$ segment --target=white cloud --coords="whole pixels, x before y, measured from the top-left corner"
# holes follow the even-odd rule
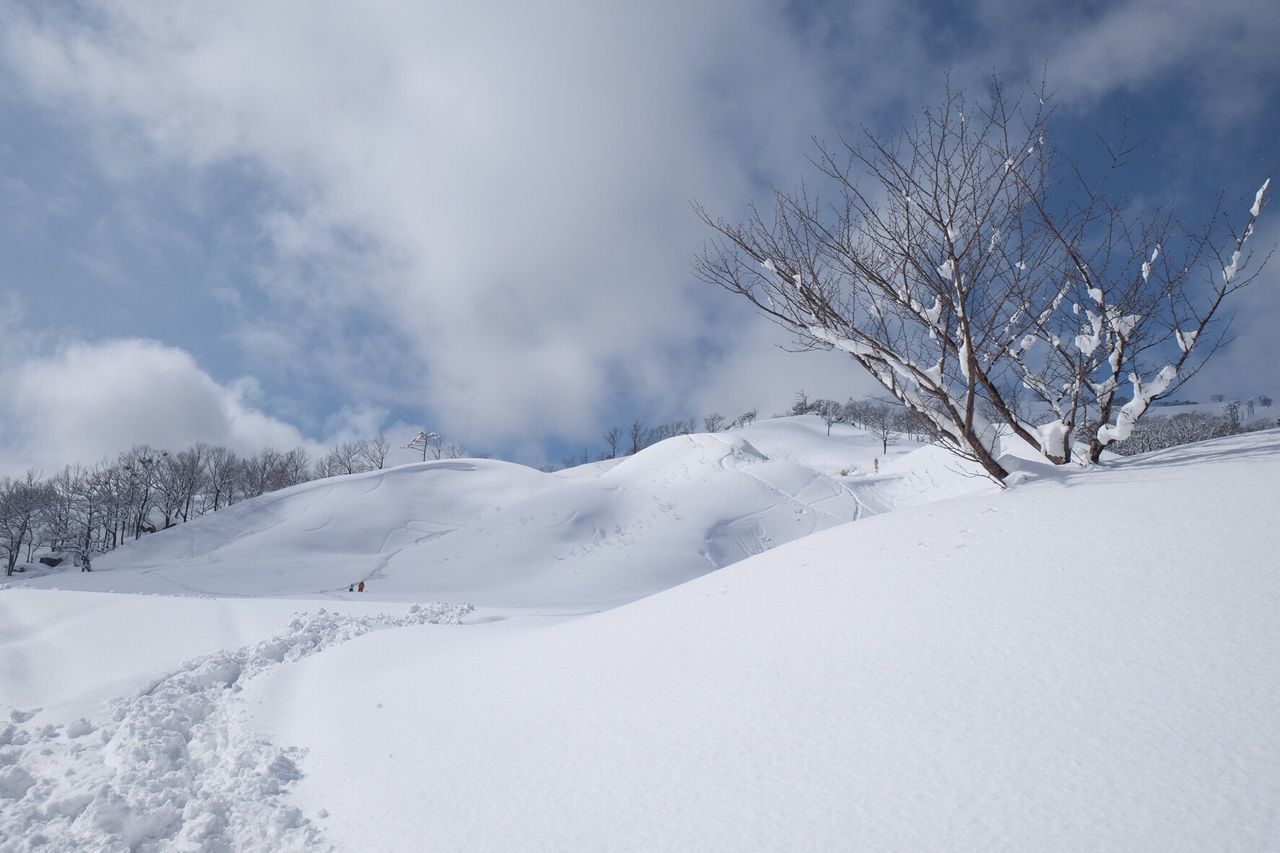
[[[139,150],[195,169],[249,160],[278,192],[261,221],[276,261],[260,273],[276,311],[255,318],[243,341],[292,341],[293,352],[311,352],[335,385],[376,385],[387,379],[361,339],[382,336],[408,346],[397,358],[415,366],[396,375],[419,383],[403,393],[430,403],[444,426],[486,442],[538,434],[594,430],[615,382],[626,383],[638,399],[664,404],[673,392],[669,382],[652,380],[688,360],[704,327],[702,303],[715,297],[691,281],[689,262],[703,235],[688,206],[694,196],[718,210],[738,211],[755,189],[759,161],[793,165],[821,117],[821,82],[776,5],[767,0],[645,3],[365,4],[359,12],[301,2],[242,2],[156,9],[148,4],[101,4],[84,20],[37,14],[9,29],[4,51],[31,90],[88,117],[112,170],[125,175],[139,163]],[[340,318],[359,309],[389,330],[344,328]]]
[[[826,350],[795,352],[799,342],[778,327],[759,317],[744,318],[735,335],[726,336],[730,343],[706,368],[706,372],[694,378],[686,408],[702,415],[716,410],[730,418],[754,408],[761,418],[788,411],[794,403],[797,392],[802,390],[812,399],[834,399],[842,402],[850,398],[884,393],[882,388],[845,353]]]
[[[660,0],[632,5],[563,0],[542,3],[452,4],[380,0],[355,7],[293,0],[157,5],[142,0],[6,7],[0,58],[26,93],[92,139],[104,174],[121,184],[167,185],[174,175],[250,177],[255,192],[233,212],[250,220],[218,253],[244,256],[256,290],[228,280],[224,302],[241,320],[225,334],[252,355],[251,370],[276,390],[324,387],[341,404],[426,408],[430,424],[479,447],[534,445],[551,436],[577,441],[599,435],[621,405],[654,413],[756,405],[804,387],[838,397],[846,364],[776,352],[729,298],[693,282],[688,267],[705,234],[688,209],[693,197],[732,220],[770,179],[788,188],[804,168],[810,133],[825,134],[833,119],[869,124],[930,99],[951,67],[958,84],[980,86],[991,70],[1035,76],[1047,64],[1051,84],[1069,104],[1146,84],[1177,69],[1196,71],[1204,98],[1273,79],[1277,17],[1268,4],[1248,1],[1128,0],[1098,10],[1019,0],[982,0],[967,17],[943,20],[921,5],[878,0],[848,4],[784,4],[771,0]],[[282,399],[271,409],[295,417],[296,400]],[[849,394],[867,387],[851,374]],[[705,348],[731,354],[708,361]]]
[[[1199,87],[1202,101],[1218,114],[1248,112],[1248,95],[1261,74],[1263,79],[1278,68],[1274,41],[1280,34],[1280,17],[1272,4],[1255,0],[1222,0],[1210,4],[1199,0],[1128,0],[1105,9],[1101,14],[1079,18],[1066,36],[1044,41],[1048,57],[1047,66],[1056,83],[1066,88],[1070,94],[1097,97],[1118,88],[1135,89],[1174,69],[1189,72]]]
[[[125,339],[93,343],[73,343],[46,357],[29,357],[8,364],[0,373],[0,381],[7,390],[5,408],[0,410],[0,473],[15,474],[32,466],[50,473],[73,461],[88,465],[139,443],[166,449],[180,449],[200,441],[225,445],[245,454],[267,446],[285,449],[307,444],[297,429],[263,412],[253,402],[255,387],[250,379],[221,385],[200,368],[187,352],[146,340]]]

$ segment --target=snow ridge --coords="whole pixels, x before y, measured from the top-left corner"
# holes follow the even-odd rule
[[[138,695],[114,700],[92,719],[78,719],[65,727],[32,723],[39,711],[14,711],[0,727],[0,851],[147,851],[170,850],[199,851],[332,849],[302,812],[283,803],[282,795],[301,774],[296,763],[306,750],[280,747],[242,732],[233,700],[245,681],[279,664],[296,661],[375,630],[426,624],[458,624],[473,609],[470,604],[416,604],[403,616],[350,616],[324,611],[299,614],[282,633],[256,644],[194,659]]]

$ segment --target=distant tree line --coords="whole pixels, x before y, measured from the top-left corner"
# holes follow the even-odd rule
[[[918,413],[895,404],[870,398],[856,399],[851,398],[843,403],[827,399],[810,400],[803,389],[796,394],[796,399],[789,414],[795,415],[814,414],[826,423],[828,436],[834,424],[845,424],[865,430],[881,442],[883,452],[887,453],[888,447],[896,443],[895,434],[904,434],[916,441],[933,441],[935,437],[929,420]]]
[[[1277,419],[1261,411],[1271,407],[1273,399],[1265,395],[1245,400],[1231,400],[1216,394],[1210,399],[1222,405],[1221,415],[1195,411],[1179,412],[1168,415],[1151,415],[1136,425],[1129,438],[1121,442],[1116,442],[1110,449],[1119,455],[1128,456],[1194,442],[1277,427]]]
[[[828,436],[834,423],[847,424],[867,431],[881,441],[883,450],[896,443],[895,434],[904,434],[916,441],[930,441],[934,439],[929,419],[894,403],[871,399],[850,399],[843,403],[826,399],[810,400],[805,391],[797,392],[795,404],[787,411],[776,413],[775,417],[813,414],[821,417],[826,424]],[[560,467],[564,468],[631,455],[668,438],[700,432],[713,433],[750,426],[758,418],[758,411],[754,408],[733,418],[714,412],[699,418],[695,417],[652,425],[642,419],[635,420],[625,429],[614,427],[604,434],[604,449],[596,453],[584,448],[579,455],[562,457]],[[555,465],[544,465],[542,470],[549,472],[556,470]]]
[[[635,454],[647,447],[672,437],[700,432],[710,433],[748,426],[756,420],[758,412],[754,408],[731,419],[717,412],[699,418],[695,417],[652,425],[643,419],[634,420],[625,430],[616,426],[607,431],[603,437],[605,448],[596,454],[584,448],[580,455],[562,457],[561,468],[567,468],[596,461],[602,461]],[[541,470],[548,472],[556,470],[554,465],[544,465]]]
[[[302,447],[285,452],[269,448],[244,457],[223,446],[200,443],[175,453],[141,444],[90,467],[70,465],[50,478],[31,471],[21,478],[0,477],[0,556],[10,576],[21,561],[31,562],[37,551],[71,552],[83,560],[91,554],[107,552],[132,539],[180,524],[246,499],[321,478],[379,470],[386,466],[392,446],[384,434],[337,444],[314,462]],[[1265,395],[1238,401],[1215,394],[1211,399],[1223,406],[1219,415],[1195,411],[1148,415],[1125,440],[1114,442],[1109,449],[1123,456],[1275,426],[1278,422],[1268,414],[1274,400]],[[801,389],[787,415],[816,415],[826,424],[828,436],[834,424],[846,424],[866,431],[880,442],[885,453],[901,434],[915,441],[938,443],[933,420],[910,408],[871,398],[846,400],[812,399]],[[638,418],[625,430],[615,426],[603,435],[605,448],[593,458],[596,462],[631,455],[666,439],[701,431],[711,433],[750,426],[758,417],[755,408],[730,419],[719,413],[651,425]],[[423,431],[404,445],[430,459],[461,458],[465,451],[439,433]],[[591,453],[584,449],[581,456],[562,459],[565,468],[594,461]]]
[[[0,477],[0,559],[4,560],[6,575],[12,575],[20,561],[30,562],[39,549],[73,553],[82,562],[88,555],[110,551],[125,542],[226,507],[243,500],[316,479],[381,469],[386,465],[392,445],[383,433],[370,438],[339,443],[314,462],[304,448],[282,451],[270,448],[242,456],[223,446],[200,443],[176,452],[140,445],[90,467],[70,465],[49,478],[32,471],[20,478]],[[461,449],[433,433],[438,439],[426,452],[436,458],[462,455]]]

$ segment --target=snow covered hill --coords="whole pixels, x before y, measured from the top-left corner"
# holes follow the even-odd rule
[[[204,600],[11,588],[0,597],[0,850],[160,849],[519,850],[1272,850],[1280,836],[1280,591],[1275,526],[1280,506],[1280,431],[1273,430],[1127,459],[1085,473],[1043,472],[1005,492],[986,491],[930,504],[910,496],[932,477],[943,491],[974,485],[925,450],[877,494],[890,511],[826,529],[630,603],[582,616],[471,611],[463,606],[348,601]],[[670,451],[531,482],[529,495],[608,494],[598,483],[631,463],[651,473],[650,495],[699,480],[682,469],[745,468],[812,506],[819,501],[746,449],[692,441],[687,456]],[[749,442],[759,455],[790,464],[810,443],[785,423]],[[142,578],[188,570],[156,557],[157,568],[101,573]],[[869,503],[853,484],[821,506]],[[78,635],[86,662],[67,664]],[[514,596],[514,584],[474,586]],[[95,631],[112,638],[99,653]]]
[[[439,461],[313,482],[244,502],[128,545],[95,561],[93,574],[61,573],[32,582],[36,586],[128,592],[265,596],[346,596],[349,584],[366,579],[369,595],[385,600],[445,599],[486,605],[596,608],[642,597],[807,534],[872,513],[993,485],[967,476],[933,448],[896,447],[878,475],[873,468],[882,447],[859,429],[836,427],[832,438],[816,416],[762,422],[734,432],[675,437],[625,458],[549,475],[511,463],[486,460]]]

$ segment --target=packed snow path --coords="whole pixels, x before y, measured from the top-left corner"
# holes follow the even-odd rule
[[[405,616],[352,616],[323,611],[297,616],[283,632],[263,642],[192,660],[138,694],[109,702],[99,713],[62,725],[41,723],[39,709],[14,710],[0,728],[0,851],[162,851],[300,850],[326,846],[313,825],[297,809],[282,802],[282,794],[300,775],[296,761],[306,750],[277,746],[241,730],[233,700],[248,680],[281,663],[297,661],[351,639],[383,628],[429,624],[459,624],[471,605],[431,604],[411,607]]]

